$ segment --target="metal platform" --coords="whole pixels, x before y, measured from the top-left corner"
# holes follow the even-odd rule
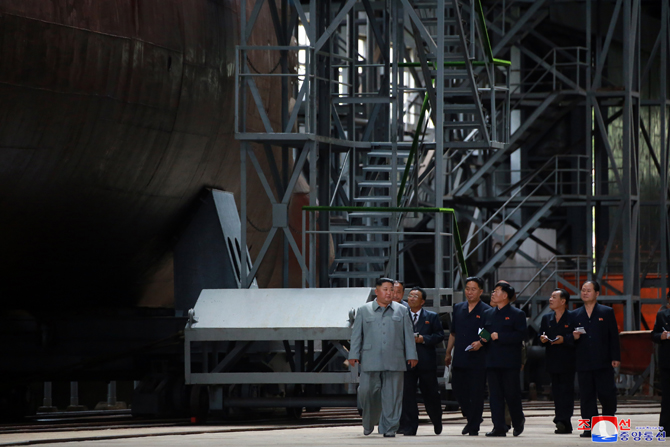
[[[239,289],[203,290],[194,308],[189,313],[189,321],[185,330],[185,375],[187,384],[287,384],[358,383],[358,371],[356,366],[349,371],[334,371],[330,362],[338,353],[347,358],[347,352],[342,343],[349,340],[355,310],[369,300],[371,288],[350,288],[346,289]],[[286,361],[290,367],[290,371],[240,371],[240,358],[255,351],[266,357],[286,356]],[[270,363],[271,359],[264,358],[262,363]],[[197,355],[193,354],[195,345],[201,349],[196,349]],[[200,372],[194,371],[195,363]]]

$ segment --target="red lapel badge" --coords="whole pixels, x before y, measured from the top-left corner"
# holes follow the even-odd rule
[[[425,321],[425,324],[430,324],[430,322],[429,321]]]
[[[480,318],[480,315],[476,315],[476,318]]]
[[[603,318],[599,318],[599,321],[604,321]]]
[[[509,317],[505,317],[505,320],[509,320],[511,318]]]
[[[565,327],[566,328],[568,328],[570,326],[566,324]]]

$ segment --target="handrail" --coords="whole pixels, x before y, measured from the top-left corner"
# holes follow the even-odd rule
[[[425,207],[366,207],[344,206],[303,206],[301,210],[315,212],[323,211],[327,212],[331,211],[336,212],[356,212],[360,211],[371,212],[396,212],[405,213],[409,212],[428,213],[444,213],[451,214],[453,219],[454,231],[455,240],[454,240],[461,273],[464,277],[468,276],[467,267],[465,263],[465,258],[463,254],[462,246],[455,209],[449,208]]]
[[[581,258],[588,259],[586,256],[574,255],[554,255],[548,260],[517,294],[520,298],[521,295],[549,265],[563,259],[575,260],[577,265],[576,271],[580,271],[579,265]],[[555,276],[559,269],[554,269],[544,282],[528,297],[524,303],[519,306],[519,308],[523,308],[529,304],[542,288],[551,278]]]
[[[485,50],[490,62],[494,64],[494,65],[511,66],[511,61],[504,60],[495,58],[493,54],[490,40],[487,27],[484,13],[483,8],[481,4],[481,0],[474,0],[482,32],[481,32],[484,43]]]
[[[429,96],[426,91],[415,133],[414,134],[412,144],[401,182],[397,197],[397,204],[400,205],[401,199],[404,194],[405,187],[413,159],[418,147],[419,136],[422,131],[424,119],[429,103]],[[392,182],[395,179],[391,178]]]
[[[481,233],[486,226],[500,213],[504,210],[507,205],[529,184],[532,179],[541,174],[543,170],[553,162],[554,158],[553,156],[539,169],[524,182],[510,197],[504,204],[500,206],[496,212],[485,222],[481,225],[479,230],[472,235],[466,242],[466,244]],[[530,194],[526,196],[523,200],[507,217],[508,218],[512,215],[540,188],[553,174],[553,171],[552,174],[544,178],[542,182],[540,182]],[[489,235],[483,238],[476,247],[469,251],[473,254],[485,241],[492,237],[496,230],[508,220],[504,218],[497,226],[490,231]]]

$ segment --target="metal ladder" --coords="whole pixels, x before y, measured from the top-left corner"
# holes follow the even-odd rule
[[[474,48],[471,44],[472,34],[466,34],[460,7],[457,0],[434,1],[417,0],[409,2],[412,8],[410,15],[415,19],[412,23],[416,35],[421,35],[425,45],[416,45],[425,82],[431,102],[434,106],[440,103],[437,99],[438,83],[443,83],[443,125],[446,144],[460,147],[489,145],[491,141],[481,98],[473,68]],[[438,52],[443,51],[443,65],[439,66]],[[438,28],[443,16],[443,29]],[[420,24],[416,22],[416,18],[420,19]],[[439,39],[443,38],[443,46]]]
[[[389,146],[378,146],[366,153],[360,153],[360,170],[355,179],[355,194],[351,201],[361,210],[347,213],[338,220],[331,220],[331,231],[337,232],[339,241],[336,245],[336,255],[329,272],[331,285],[343,287],[360,286],[372,286],[377,278],[390,275],[389,262],[395,251],[393,233],[398,231],[398,216],[394,219],[393,213],[365,210],[369,208],[391,207],[396,205],[395,197],[392,197],[392,182],[396,183],[396,189],[400,184],[409,154],[409,148],[404,144],[400,144],[396,154],[396,172],[392,173],[393,165],[392,160],[393,152]]]

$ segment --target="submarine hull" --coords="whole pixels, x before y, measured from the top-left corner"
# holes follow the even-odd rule
[[[125,0],[92,2],[87,0],[1,0],[0,7],[0,295],[4,308],[21,308],[33,311],[76,306],[169,306],[172,298],[171,249],[202,188],[211,187],[234,192],[239,206],[239,144],[234,140],[235,49],[239,34],[239,0]],[[265,236],[263,229],[272,225],[268,206],[257,178],[250,175],[249,192],[259,200],[249,208],[251,254],[258,250]],[[252,45],[277,42],[266,4],[251,39]],[[264,102],[280,102],[279,87],[259,79],[258,84]],[[264,54],[252,63],[261,70],[270,71],[277,61]],[[274,265],[258,272],[261,285],[272,277]],[[257,116],[247,117],[252,128],[259,121]]]

